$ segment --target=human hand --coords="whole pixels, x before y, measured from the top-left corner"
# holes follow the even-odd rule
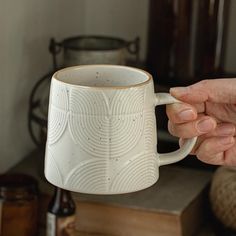
[[[168,124],[168,128],[171,134],[180,138],[180,146],[184,141],[184,139],[198,136],[197,143],[191,153],[195,155],[202,161],[209,164],[220,165],[236,166],[236,144],[235,140],[236,126],[236,79],[217,79],[213,80],[204,80],[202,81],[187,87],[170,88],[171,95],[185,103],[179,103],[168,105],[166,109],[169,120]]]

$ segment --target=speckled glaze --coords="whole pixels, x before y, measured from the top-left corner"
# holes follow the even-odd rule
[[[191,150],[195,143],[195,138],[187,141],[183,147],[175,152],[167,154],[158,154],[156,150],[157,139],[156,128],[155,105],[179,102],[168,94],[155,94],[151,75],[141,70],[123,66],[105,65],[92,65],[88,66],[73,67],[62,70],[54,74],[51,84],[48,124],[48,132],[45,162],[45,175],[48,181],[57,186],[71,191],[94,194],[117,194],[137,191],[151,186],[159,179],[159,165],[169,164],[183,159]]]

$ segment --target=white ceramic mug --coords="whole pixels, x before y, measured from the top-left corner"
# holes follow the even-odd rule
[[[57,186],[72,191],[93,194],[116,194],[132,192],[144,189],[154,184],[159,179],[159,166],[177,162],[189,154],[196,142],[196,138],[187,140],[183,146],[175,152],[160,154],[156,151],[157,140],[155,110],[154,106],[179,102],[168,93],[154,93],[154,88],[152,76],[143,70],[124,66],[110,65],[89,65],[65,68],[55,73],[52,78],[50,92],[48,123],[48,131],[45,162],[45,175],[48,181]]]

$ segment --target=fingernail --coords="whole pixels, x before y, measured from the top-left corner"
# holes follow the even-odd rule
[[[180,96],[186,93],[188,89],[186,88],[188,87],[174,87],[170,89],[170,93],[172,93]]]
[[[181,111],[178,115],[181,120],[186,121],[193,120],[195,117],[195,115],[193,111],[194,110],[188,109]]]
[[[232,137],[225,137],[220,139],[220,143],[224,145],[228,145],[234,143],[234,138]]]
[[[213,130],[215,126],[214,121],[213,123],[212,119],[208,118],[207,119],[201,120],[197,123],[197,130],[201,133],[206,133]]]

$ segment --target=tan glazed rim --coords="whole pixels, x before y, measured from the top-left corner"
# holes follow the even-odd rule
[[[85,65],[73,66],[64,68],[57,71],[53,74],[52,78],[66,85],[68,85],[72,87],[90,88],[95,89],[129,89],[131,88],[144,86],[148,84],[148,83],[152,81],[152,75],[146,71],[141,69],[129,66],[120,65],[102,64],[93,64],[89,65]],[[95,86],[83,85],[68,83],[58,78],[59,74],[62,72],[64,72],[74,70],[80,70],[78,69],[83,68],[86,67],[102,67],[119,68],[141,73],[146,76],[147,79],[143,82],[124,86]]]

